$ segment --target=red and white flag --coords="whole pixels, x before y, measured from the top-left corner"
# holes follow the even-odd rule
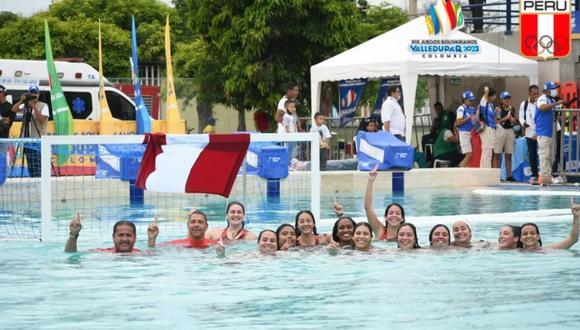
[[[571,50],[571,25],[570,0],[561,0],[549,1],[533,0],[523,1],[520,7],[520,50],[523,55],[529,57],[540,57],[545,59],[567,57]]]
[[[216,194],[228,197],[245,156],[250,142],[250,134],[223,134],[197,135],[167,135],[161,133],[146,134],[144,143],[148,144],[141,165],[136,182],[137,187],[150,191],[165,192],[205,193]]]

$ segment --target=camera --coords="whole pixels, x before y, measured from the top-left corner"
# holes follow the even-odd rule
[[[24,102],[28,102],[33,100],[36,99],[37,95],[29,93],[24,93],[25,98]]]

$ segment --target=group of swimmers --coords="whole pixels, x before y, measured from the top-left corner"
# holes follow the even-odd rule
[[[404,206],[394,203],[387,206],[384,213],[384,223],[380,221],[372,206],[372,188],[378,172],[374,170],[369,173],[365,196],[365,210],[368,222],[355,222],[351,217],[345,216],[343,207],[335,201],[334,210],[338,217],[333,227],[332,234],[318,234],[316,226],[316,219],[310,210],[299,211],[296,216],[294,225],[286,223],[279,226],[276,231],[268,229],[261,231],[258,235],[244,228],[245,207],[242,203],[232,202],[227,205],[226,212],[227,227],[208,231],[208,220],[206,214],[198,210],[191,210],[187,224],[188,234],[186,238],[174,240],[157,244],[156,240],[159,233],[159,228],[156,219],[148,227],[148,247],[176,246],[201,249],[215,246],[218,255],[225,255],[225,245],[242,240],[257,240],[259,253],[267,255],[274,255],[279,251],[322,245],[327,245],[330,253],[334,254],[343,249],[350,249],[360,251],[374,251],[371,243],[373,239],[397,243],[398,249],[403,250],[419,249],[417,231],[414,225],[405,221]],[[538,226],[533,223],[526,223],[520,226],[506,225],[501,228],[498,239],[498,249],[516,249],[535,251],[545,248],[552,249],[568,249],[578,241],[580,226],[580,205],[572,200],[571,207],[573,218],[572,228],[569,236],[562,241],[543,247]],[[467,220],[459,220],[452,224],[453,242],[451,238],[451,230],[444,224],[436,224],[429,233],[430,248],[439,249],[454,247],[459,248],[486,247],[490,244],[484,241],[472,242],[472,228]],[[134,223],[127,221],[119,221],[113,226],[113,248],[96,249],[101,252],[131,253],[141,251],[133,247],[136,241],[136,229]],[[69,224],[69,237],[65,248],[65,252],[77,252],[77,240],[82,226],[79,214]]]

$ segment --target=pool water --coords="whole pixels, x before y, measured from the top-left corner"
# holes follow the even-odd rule
[[[409,253],[397,252],[393,243],[374,243],[378,251],[372,254],[349,252],[330,257],[325,249],[282,253],[277,257],[261,257],[257,255],[255,241],[227,247],[226,259],[217,258],[213,249],[201,250],[158,249],[147,255],[123,256],[95,253],[64,254],[63,249],[67,234],[59,231],[60,238],[56,242],[0,241],[0,329],[36,328],[41,329],[158,329],[162,328],[317,329],[387,328],[408,329],[577,329],[580,324],[580,247],[575,245],[570,251],[553,251],[542,253],[484,250],[434,252],[426,249]],[[472,222],[475,238],[495,242],[502,224],[537,221],[545,244],[561,240],[569,234],[572,217],[569,208],[570,198],[555,196],[492,196],[473,194],[470,190],[408,191],[404,198],[377,193],[373,205],[379,217],[385,205],[393,200],[405,205],[409,221],[417,225],[421,246],[427,246],[428,231],[436,223],[451,224],[454,219],[467,218]],[[78,250],[111,245],[109,225],[102,230],[82,230]],[[271,216],[260,218],[260,212],[251,212],[248,228],[257,232],[291,219],[272,220]],[[348,214],[363,216],[362,196],[337,194],[338,201],[344,204]],[[320,232],[330,232],[334,219],[330,208],[334,196],[326,196],[322,202],[323,215],[318,224]],[[163,227],[158,242],[185,236],[184,222],[182,227]],[[146,248],[146,223],[138,225],[138,248]],[[223,213],[207,207],[215,215],[210,227],[223,226]],[[63,220],[59,228],[64,228],[67,220]]]

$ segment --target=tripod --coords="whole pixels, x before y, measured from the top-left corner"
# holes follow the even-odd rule
[[[35,143],[30,143],[22,142],[22,146],[20,147],[17,142],[16,150],[22,149],[20,160],[21,168],[20,177],[24,177],[24,159],[26,158],[30,177],[41,177],[40,156],[40,147]],[[20,130],[19,139],[29,138],[31,126],[32,126],[37,137],[41,137],[41,133],[36,123],[32,118],[33,114],[32,115],[33,110],[26,100],[24,103],[22,121],[22,125]],[[16,161],[12,163],[11,172],[11,177],[13,173]]]

